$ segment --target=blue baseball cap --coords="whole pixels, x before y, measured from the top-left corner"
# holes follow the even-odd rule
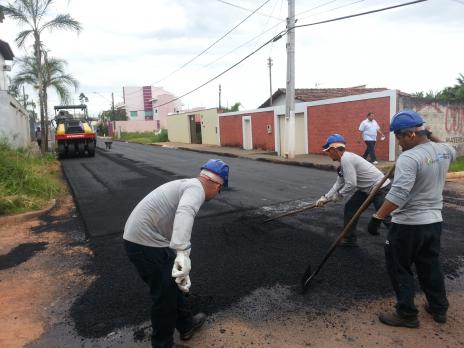
[[[327,151],[329,148],[333,147],[337,147],[341,146],[345,147],[346,143],[346,141],[344,137],[342,135],[338,134],[331,134],[327,139],[325,144],[322,146],[323,150],[323,151]]]

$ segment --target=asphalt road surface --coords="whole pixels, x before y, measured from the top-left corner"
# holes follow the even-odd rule
[[[384,266],[383,249],[385,230],[376,238],[365,233],[369,212],[365,213],[358,225],[360,248],[337,250],[320,273],[316,282],[304,297],[299,292],[300,277],[309,263],[316,266],[343,227],[343,205],[339,203],[267,224],[261,222],[269,215],[316,199],[328,190],[335,179],[336,173],[295,166],[282,165],[237,158],[223,158],[230,166],[230,189],[222,191],[217,200],[205,203],[195,222],[192,235],[192,289],[189,297],[194,311],[201,310],[211,314],[233,309],[243,318],[254,320],[278,319],[290,311],[303,310],[310,317],[334,308],[348,308],[359,299],[375,299],[393,295]],[[85,337],[100,337],[121,327],[139,324],[149,320],[150,302],[146,285],[140,280],[125,255],[122,246],[122,234],[125,222],[135,205],[148,193],[164,182],[180,178],[196,176],[202,163],[215,155],[157,147],[114,142],[110,152],[99,147],[95,158],[66,159],[62,163],[90,239],[89,244],[95,255],[93,262],[87,266],[87,273],[96,276],[95,282],[72,306],[71,313],[79,334]],[[444,211],[445,220],[443,238],[443,267],[448,279],[455,278],[462,263],[461,255],[464,242],[461,223],[464,213],[459,209],[447,207]]]

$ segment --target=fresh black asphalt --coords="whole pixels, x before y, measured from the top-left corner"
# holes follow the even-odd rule
[[[309,262],[315,267],[342,228],[343,205],[337,204],[266,224],[261,224],[265,217],[258,214],[260,207],[303,198],[311,200],[326,192],[335,178],[333,173],[306,168],[266,163],[236,158],[223,158],[231,164],[231,189],[221,193],[219,199],[205,204],[195,222],[192,235],[192,289],[189,297],[194,311],[201,310],[210,314],[229,309],[257,290],[287,286],[291,294],[286,300],[295,307],[307,312],[310,317],[334,308],[348,308],[360,299],[376,299],[392,295],[384,264],[383,253],[384,236],[372,237],[364,232],[368,214],[361,218],[359,226],[361,249],[338,249],[328,262],[307,294],[303,297],[299,292],[300,277]],[[133,208],[147,193],[168,180],[196,176],[199,165],[212,156],[193,152],[131,144],[116,143],[110,152],[99,149],[95,158],[70,159],[62,161],[65,174],[70,183],[89,236],[89,244],[95,255],[86,270],[87,274],[96,276],[96,280],[73,304],[71,314],[79,334],[86,337],[100,337],[121,327],[140,324],[149,320],[150,302],[147,289],[127,259],[122,248],[122,233],[125,221]],[[444,211],[445,219],[443,242],[443,267],[448,277],[456,277],[464,244],[464,237],[461,232],[462,211],[449,208]],[[249,317],[260,321],[260,302],[273,301],[271,297],[260,299],[248,304],[249,310],[255,313]],[[278,319],[283,313],[276,308],[270,315]]]

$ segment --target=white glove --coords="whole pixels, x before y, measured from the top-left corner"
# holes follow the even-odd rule
[[[177,250],[177,255],[175,259],[174,264],[172,271],[172,277],[177,278],[187,277],[188,276],[191,269],[191,262],[189,257],[190,253],[190,249],[186,250]]]
[[[175,282],[176,282],[178,287],[182,292],[187,293],[188,293],[191,286],[191,283],[190,278],[188,275],[184,277],[179,277],[175,278]]]
[[[382,136],[381,139],[381,141],[384,141],[385,140],[385,136]]]
[[[318,199],[316,203],[316,207],[321,207],[326,204],[329,200],[324,196],[326,195],[321,196],[319,199]]]

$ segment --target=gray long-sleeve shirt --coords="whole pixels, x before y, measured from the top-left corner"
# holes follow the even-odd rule
[[[342,175],[344,176],[339,176],[333,186],[325,196],[329,199],[336,199],[340,197],[344,197],[352,193],[357,190],[368,193],[374,185],[381,181],[384,176],[381,171],[372,164],[360,156],[350,152],[345,151],[340,160]],[[388,185],[390,181],[387,178],[387,180],[382,187]]]
[[[190,247],[190,238],[194,219],[205,199],[205,193],[201,183],[197,178],[191,179],[182,179],[169,182],[160,186],[147,195],[134,209],[130,215],[125,225],[123,238],[134,243],[152,247],[170,247],[177,250],[184,250]]]
[[[442,194],[445,181],[450,162],[456,158],[456,151],[451,145],[444,143],[435,143],[430,141],[426,143],[419,145],[402,153],[397,160],[394,178],[391,189],[385,198],[399,207],[392,214],[392,221],[399,224],[416,225],[429,224],[442,221],[441,211],[443,204],[443,198]]]

